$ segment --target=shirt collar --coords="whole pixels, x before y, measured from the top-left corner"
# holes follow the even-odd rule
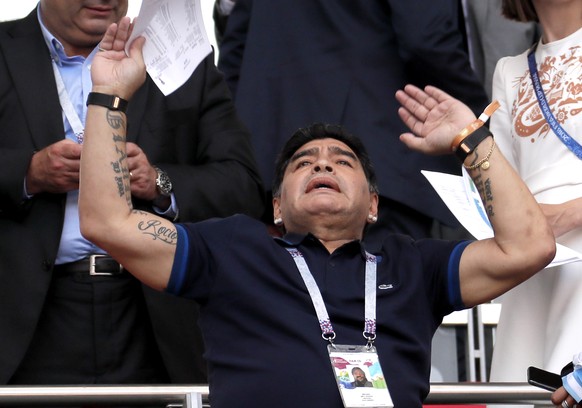
[[[64,61],[75,61],[84,62],[85,58],[79,55],[70,57],[66,55],[64,47],[60,41],[47,29],[42,20],[40,9],[40,2],[37,8],[37,16],[41,29],[44,39],[52,59],[57,65],[62,66]],[[87,59],[91,61],[96,51],[94,50]]]
[[[311,233],[304,234],[296,233],[286,233],[282,238],[274,237],[275,241],[281,245],[287,247],[297,247],[301,245],[310,246],[318,246],[324,248],[323,244]],[[339,250],[344,252],[355,251],[359,252],[364,259],[366,258],[364,246],[360,240],[354,240],[343,245]]]

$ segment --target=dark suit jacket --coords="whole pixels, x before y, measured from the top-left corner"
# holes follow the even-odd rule
[[[238,0],[229,18],[220,51],[218,65],[233,92],[240,117],[249,128],[263,181],[270,188],[274,158],[288,137],[297,129],[318,121],[342,124],[365,142],[377,172],[381,194],[449,224],[456,224],[451,214],[421,174],[421,168],[460,174],[460,165],[454,157],[429,157],[410,151],[398,139],[405,128],[397,114],[398,105],[394,97],[395,92],[409,82],[421,86],[432,83],[468,104],[478,114],[488,103],[485,93],[470,67],[458,27],[457,0],[305,0],[283,1],[261,0]]]
[[[6,383],[23,357],[33,334],[47,294],[62,229],[66,194],[39,194],[29,200],[23,201],[23,183],[32,153],[64,138],[63,120],[49,54],[34,11],[24,19],[0,24],[0,331],[0,384]],[[237,118],[228,89],[214,65],[212,55],[203,61],[186,84],[166,98],[149,78],[130,102],[128,112],[128,141],[137,143],[145,152],[151,162],[166,170],[174,184],[174,193],[180,210],[179,221],[192,221],[241,212],[256,216],[261,214],[264,198],[246,130]],[[190,325],[179,332],[165,333],[188,344],[188,332],[194,330],[196,322],[184,317],[193,305],[187,304],[179,317]],[[182,366],[189,364],[195,350],[190,343],[184,350],[171,350]],[[191,366],[173,376],[175,381],[190,382]],[[144,203],[134,203],[138,207],[151,210],[151,206]]]

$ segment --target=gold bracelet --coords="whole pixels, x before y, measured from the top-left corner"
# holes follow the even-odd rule
[[[494,139],[492,139],[492,144],[487,154],[486,155],[483,159],[476,163],[471,165],[467,165],[463,164],[464,167],[469,170],[473,170],[479,168],[480,166],[482,170],[487,170],[491,167],[490,166],[489,160],[495,148],[496,144]]]
[[[488,105],[484,110],[482,114],[473,122],[463,129],[456,135],[451,144],[451,149],[454,153],[462,141],[472,133],[478,129],[485,124],[491,115],[500,107],[500,103],[496,100]]]

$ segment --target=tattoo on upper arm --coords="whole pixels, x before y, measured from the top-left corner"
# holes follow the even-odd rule
[[[170,228],[164,225],[160,220],[156,219],[152,219],[144,221],[140,221],[137,226],[138,230],[147,235],[151,236],[153,240],[159,240],[165,243],[172,245],[176,245],[178,236],[177,232],[175,228]]]

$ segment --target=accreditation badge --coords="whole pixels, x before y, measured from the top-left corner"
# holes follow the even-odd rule
[[[383,374],[375,347],[365,345],[361,346],[329,344],[328,350],[334,374],[343,403],[345,408],[368,407],[393,407],[393,403]]]

